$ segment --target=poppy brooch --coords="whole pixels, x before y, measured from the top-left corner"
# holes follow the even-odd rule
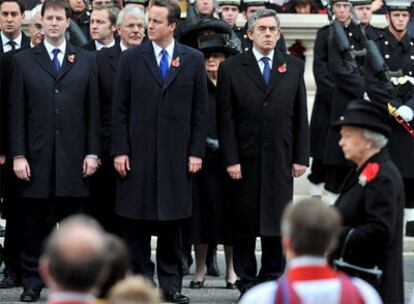
[[[75,58],[76,58],[75,54],[69,54],[67,58],[68,62],[73,63],[75,62]]]
[[[176,58],[172,60],[171,65],[172,67],[177,68],[180,66],[180,57],[176,57]]]
[[[287,67],[286,63],[283,63],[283,64],[279,66],[277,70],[278,70],[278,72],[283,74],[284,73],[287,71]]]
[[[364,186],[369,182],[373,180],[377,175],[379,171],[380,167],[378,163],[374,162],[376,163],[368,163],[363,170],[359,176],[359,185],[360,183],[363,187]]]

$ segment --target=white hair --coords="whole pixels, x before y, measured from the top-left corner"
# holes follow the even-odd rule
[[[381,149],[386,146],[387,142],[388,144],[388,140],[383,134],[370,130],[364,129],[362,135],[367,139],[373,141],[375,147]]]
[[[30,11],[28,23],[32,23],[35,18],[37,14],[41,14],[42,4],[38,4]]]
[[[125,16],[131,16],[137,19],[143,19],[146,24],[145,12],[141,8],[134,6],[128,6],[124,8],[120,11],[120,12],[117,19],[117,24],[118,26],[123,24],[123,23]]]

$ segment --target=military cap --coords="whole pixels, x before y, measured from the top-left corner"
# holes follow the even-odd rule
[[[269,4],[269,0],[242,0],[242,2],[241,6],[243,10],[245,10],[250,6],[259,6],[263,5],[267,6]]]
[[[219,6],[229,5],[236,6],[240,7],[241,1],[239,0],[217,0],[216,2],[218,5]]]
[[[345,2],[349,3],[351,1],[347,0],[332,0],[332,4],[334,4],[338,2]]]
[[[387,0],[386,2],[386,6],[389,11],[397,10],[400,11],[406,11],[410,10],[412,4],[412,0]]]
[[[147,6],[148,4],[148,0],[124,0],[123,2],[124,6],[128,4],[137,4]]]
[[[377,132],[382,134],[387,137],[389,137],[391,130],[389,125],[388,120],[390,116],[387,111],[385,106],[376,102],[368,101],[364,99],[358,99],[350,102],[343,116],[339,117],[341,118],[333,124],[334,128],[338,129],[343,126],[352,126]]]
[[[360,5],[368,5],[372,4],[373,0],[349,0],[349,1],[354,7]]]

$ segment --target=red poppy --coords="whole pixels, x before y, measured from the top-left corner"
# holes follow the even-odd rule
[[[369,182],[373,180],[377,175],[379,171],[380,167],[378,163],[368,163],[362,172],[359,177],[359,181],[362,186],[364,186]]]
[[[278,67],[278,72],[281,73],[285,73],[287,71],[287,67],[286,64],[284,64]]]
[[[67,60],[71,63],[73,63],[75,60],[75,55],[74,54],[70,54],[69,56],[68,54]]]
[[[171,66],[177,68],[181,65],[180,64],[179,58],[175,58],[177,59],[173,59],[171,63]]]

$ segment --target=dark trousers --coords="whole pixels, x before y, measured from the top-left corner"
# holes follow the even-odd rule
[[[90,177],[90,196],[85,205],[84,210],[85,213],[95,218],[102,226],[106,231],[118,235],[120,234],[119,223],[119,219],[115,212],[116,184],[116,174],[113,164],[113,158],[108,156],[101,157],[102,164],[98,171],[94,175]]]
[[[12,163],[9,159],[7,164],[1,168],[1,173],[2,179],[1,181],[3,202],[2,209],[2,215],[6,220],[4,243],[4,262],[5,268],[4,272],[5,276],[10,276],[20,280],[21,274],[20,256],[21,248],[21,243],[22,239],[21,235],[22,231],[22,211],[20,207],[19,200],[15,194],[15,187],[14,183],[15,177],[14,173],[10,165]]]
[[[145,221],[122,218],[122,234],[124,239],[129,246],[132,253],[133,261],[133,269],[134,273],[140,274],[145,276],[152,280],[154,275],[154,265],[151,259],[151,235],[157,235],[156,258],[158,280],[160,288],[165,292],[181,292],[182,284],[182,265],[183,251],[181,231],[181,221]]]
[[[310,173],[308,176],[308,179],[311,183],[316,184],[324,183],[326,181],[327,173],[327,169],[323,162],[323,159],[313,158]]]
[[[44,285],[38,271],[38,263],[42,250],[45,239],[60,220],[72,214],[79,212],[84,199],[78,198],[54,198],[52,199],[21,199],[20,203],[22,215],[22,239],[21,254],[22,276],[22,282],[23,288],[28,289],[32,288],[37,289],[41,289]]]
[[[241,293],[243,293],[254,286],[262,282],[274,280],[278,278],[283,274],[285,267],[285,259],[283,255],[281,243],[281,237],[267,237],[261,236],[261,243],[262,254],[261,259],[261,267],[258,275],[257,272],[257,263],[255,254],[256,244],[256,237],[238,237],[234,239],[233,248],[233,253],[234,269],[240,280],[237,281],[237,285]]]

